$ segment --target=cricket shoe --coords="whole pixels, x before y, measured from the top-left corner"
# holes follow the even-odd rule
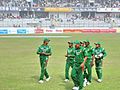
[[[47,77],[49,78],[46,78],[47,83],[51,78],[52,77]]]
[[[89,81],[85,84],[90,85],[91,83]]]
[[[103,81],[100,79],[98,79],[98,82],[101,83]]]
[[[69,79],[66,79],[63,81],[68,82],[69,82]]]
[[[87,83],[87,79],[85,78],[84,80],[83,87],[86,87]]]
[[[37,81],[42,84],[44,81],[42,80]]]
[[[72,89],[73,90],[79,90],[79,87],[74,86]]]

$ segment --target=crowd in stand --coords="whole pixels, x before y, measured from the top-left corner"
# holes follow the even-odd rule
[[[29,7],[29,3],[25,0],[0,0],[0,7]]]
[[[91,7],[106,8],[104,7],[109,8],[120,8],[120,0],[95,0],[94,4],[87,1],[90,1],[88,0],[31,0],[31,3],[30,0],[0,0],[0,7],[27,7],[31,8],[42,7],[73,7],[77,8],[77,7],[81,8],[88,7],[88,8]],[[98,15],[93,16],[89,15],[85,17],[84,14],[82,17],[81,14],[73,13],[75,14],[67,14],[66,18],[62,17],[64,18],[58,17],[54,17],[54,14],[52,18],[49,17],[49,15],[46,15],[42,14],[44,15],[44,20],[43,21],[48,20],[46,21],[50,21],[53,26],[57,26],[59,23],[66,22],[72,22],[70,23],[74,24],[80,20],[87,20],[98,21],[102,21],[110,23],[112,21],[111,16],[106,14],[102,14],[97,16]],[[28,19],[26,18],[33,19],[31,18],[37,19],[35,18],[40,19],[40,22],[42,22],[41,18],[43,18],[43,17],[39,17],[38,15],[42,15],[40,13],[38,14],[34,13],[30,14],[26,14],[21,16],[20,13],[18,15],[14,15],[14,13],[9,13],[1,12],[0,15],[0,21],[4,19],[19,19],[23,18]],[[21,25],[17,25],[18,28]],[[16,27],[16,25],[12,25],[15,27]],[[119,16],[118,18],[120,18],[120,13]]]
[[[4,13],[0,13],[0,19],[20,19],[22,17],[18,15],[19,16],[15,16],[15,15],[11,13],[6,13],[8,14]]]
[[[82,8],[87,7],[113,7],[111,8],[115,7],[113,8],[118,7],[120,7],[120,0],[95,0],[95,2],[93,4],[88,1],[90,0],[43,0],[39,1],[37,4],[36,2],[37,6],[42,7],[78,7]]]
[[[35,7],[33,8],[38,7],[82,7],[80,8],[85,7],[107,7],[112,8],[110,7],[115,8],[119,8],[120,6],[120,0],[94,0],[96,1],[92,4],[88,1],[90,0],[0,0],[0,7]]]

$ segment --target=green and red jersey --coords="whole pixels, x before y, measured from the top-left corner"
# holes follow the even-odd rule
[[[47,45],[42,44],[39,48],[38,46],[37,54],[39,54],[40,59],[47,60],[48,60],[48,57],[52,54],[51,49],[51,47]],[[49,55],[47,55],[41,54],[41,53],[45,53]]]

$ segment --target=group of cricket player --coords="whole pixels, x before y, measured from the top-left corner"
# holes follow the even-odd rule
[[[98,80],[97,78],[97,80],[99,83],[102,82],[102,67],[103,61],[107,54],[106,53],[105,49],[101,47],[101,43],[99,42],[94,43],[95,45],[94,49],[91,45],[89,40],[80,41],[76,40],[77,41],[68,41],[68,47],[67,52],[65,56],[66,57],[65,74],[65,82],[69,82],[70,77],[69,75],[69,71],[70,67],[72,68],[71,75],[72,80],[74,84],[73,90],[82,90],[83,88],[84,87],[91,84],[92,80],[92,68],[94,65],[95,63],[95,68]],[[43,83],[44,81],[44,76],[46,77],[46,81],[49,81],[50,79],[50,77],[47,71],[47,65],[49,57],[52,53],[51,51],[51,47],[47,44],[51,41],[47,38],[44,38],[43,43],[38,49],[37,52],[38,56],[39,54],[41,68],[41,72],[39,80],[39,83]]]

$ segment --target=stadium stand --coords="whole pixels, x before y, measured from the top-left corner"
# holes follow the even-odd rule
[[[120,7],[120,0],[95,0],[95,1],[94,5],[92,5],[90,6],[89,1],[90,0],[31,0],[33,7],[89,7],[93,6],[94,7],[115,7],[113,8],[118,7]],[[2,6],[7,7],[5,6],[12,7],[30,7],[30,2],[27,0],[0,0],[0,6]]]
[[[76,10],[75,12],[61,13],[58,12],[56,13],[40,11],[34,11],[33,9],[37,8],[41,9],[41,8],[43,9],[47,7],[55,7],[53,8],[61,7],[77,9],[86,8],[93,8],[97,9],[102,8],[120,8],[120,0],[94,0],[96,1],[92,4],[88,1],[90,0],[30,0],[0,0],[0,8],[9,8],[14,7],[18,9],[20,8],[22,10],[11,11],[7,10],[3,11],[0,10],[0,27],[39,27],[37,26],[44,27],[119,27],[120,25],[120,13],[118,12],[103,12],[87,11],[89,12],[83,11],[77,12]]]

